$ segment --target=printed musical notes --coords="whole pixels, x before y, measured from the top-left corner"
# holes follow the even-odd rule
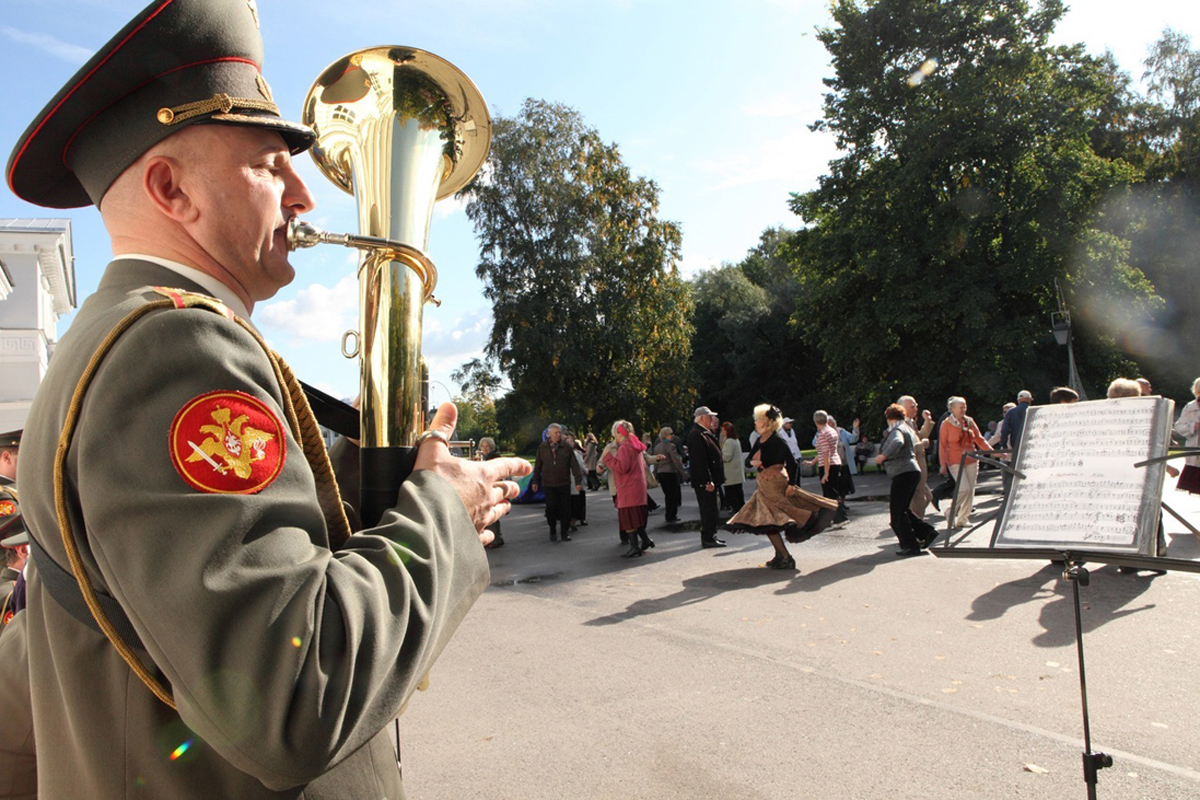
[[[1098,549],[1137,552],[1155,534],[1163,476],[1161,466],[1134,468],[1134,463],[1165,453],[1173,402],[1155,397],[1147,397],[1029,408],[1015,467],[1026,476],[1015,479],[995,539],[996,546],[1048,547],[1079,550]]]

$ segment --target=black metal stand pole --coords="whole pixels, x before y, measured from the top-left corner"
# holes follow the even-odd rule
[[[1112,757],[1106,754],[1092,751],[1084,658],[1082,619],[1081,617],[1080,586],[1090,584],[1090,573],[1084,568],[1074,564],[1068,560],[1064,566],[1062,578],[1072,583],[1073,590],[1076,636],[1085,749],[1083,756],[1083,766],[1088,800],[1096,800],[1097,794],[1098,771],[1103,768],[1112,767]]]

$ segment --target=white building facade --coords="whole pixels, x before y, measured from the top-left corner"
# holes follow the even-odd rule
[[[61,317],[77,307],[70,219],[2,219],[0,223],[0,432],[23,428],[34,396],[45,374],[57,340],[57,324]]]

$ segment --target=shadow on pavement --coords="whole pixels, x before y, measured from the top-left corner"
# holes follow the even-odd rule
[[[876,552],[837,562],[808,574],[802,571],[798,574],[793,573],[791,582],[786,586],[776,590],[775,594],[782,595],[804,592],[815,592],[840,581],[855,578],[869,573],[882,564],[898,561],[894,555],[895,546],[890,544],[882,547]],[[798,558],[798,566],[802,567],[802,563]]]
[[[997,586],[975,599],[967,619],[977,621],[998,619],[1010,608],[1032,602],[1043,603],[1038,621],[1044,630],[1031,640],[1038,647],[1061,647],[1075,642],[1072,587],[1060,579],[1062,567],[1048,564],[1035,573]],[[1085,633],[1096,630],[1108,622],[1156,607],[1152,603],[1133,608],[1125,607],[1150,588],[1154,576],[1143,572],[1136,575],[1119,573],[1116,567],[1106,566],[1091,570],[1091,585],[1081,588],[1082,618]]]
[[[666,597],[637,599],[623,611],[589,620],[583,624],[590,626],[602,626],[616,624],[641,617],[664,612],[705,601],[731,591],[756,587],[791,579],[792,573],[755,567],[720,571],[685,579],[680,590]]]

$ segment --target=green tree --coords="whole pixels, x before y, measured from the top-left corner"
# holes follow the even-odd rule
[[[1116,338],[1163,395],[1187,398],[1200,361],[1200,286],[1194,278],[1195,253],[1200,252],[1200,54],[1185,36],[1169,29],[1150,48],[1143,77],[1145,95],[1135,89],[1130,78],[1111,66],[1112,81],[1118,88],[1098,128],[1099,151],[1137,166],[1140,180],[1121,191],[1113,192],[1097,214],[1097,227],[1126,249],[1128,261],[1144,274],[1163,301],[1162,307],[1128,308],[1083,294],[1083,308],[1094,326]]]
[[[499,433],[495,395],[501,390],[501,379],[494,372],[489,360],[482,358],[476,358],[467,362],[451,373],[451,380],[458,384],[460,393],[453,398],[459,410],[459,420],[455,435],[460,439],[471,439],[476,441],[486,436],[497,437]]]
[[[689,375],[690,298],[676,268],[682,238],[677,224],[658,218],[658,187],[653,181],[632,175],[614,144],[605,143],[574,109],[529,98],[516,118],[496,117],[488,166],[462,193],[479,239],[480,261],[476,270],[493,305],[493,326],[486,350],[513,385],[501,404],[501,425],[526,442],[535,437],[552,418],[581,429],[604,428],[615,418],[627,418],[644,428],[675,416],[692,400]]]
[[[1127,242],[1093,225],[1093,211],[1109,189],[1134,180],[1137,171],[1123,160],[1098,156],[1090,137],[1114,88],[1103,60],[1087,56],[1080,46],[1054,47],[1046,41],[1064,10],[1060,0],[1045,0],[1032,12],[1023,0],[875,0],[835,0],[831,10],[836,26],[818,33],[831,56],[836,76],[826,80],[825,117],[813,127],[832,132],[842,153],[815,191],[794,195],[790,205],[811,226],[790,250],[803,289],[798,316],[812,326],[833,388],[877,405],[903,391],[919,395],[932,405],[951,393],[964,393],[986,412],[1024,386],[1040,393],[1066,379],[1066,359],[1048,334],[1056,276],[1069,288],[1131,307],[1154,305],[1146,278],[1129,263]],[[1076,347],[1085,381],[1097,382],[1119,356],[1103,333],[1077,324]]]
[[[718,410],[724,418],[733,420],[743,436],[749,433],[754,405],[771,401],[790,415],[801,416],[822,400],[820,384],[815,380],[822,372],[819,359],[805,337],[806,326],[794,317],[801,285],[783,253],[796,234],[781,228],[768,228],[741,262],[701,272],[690,281],[695,309],[692,354],[700,401]]]

